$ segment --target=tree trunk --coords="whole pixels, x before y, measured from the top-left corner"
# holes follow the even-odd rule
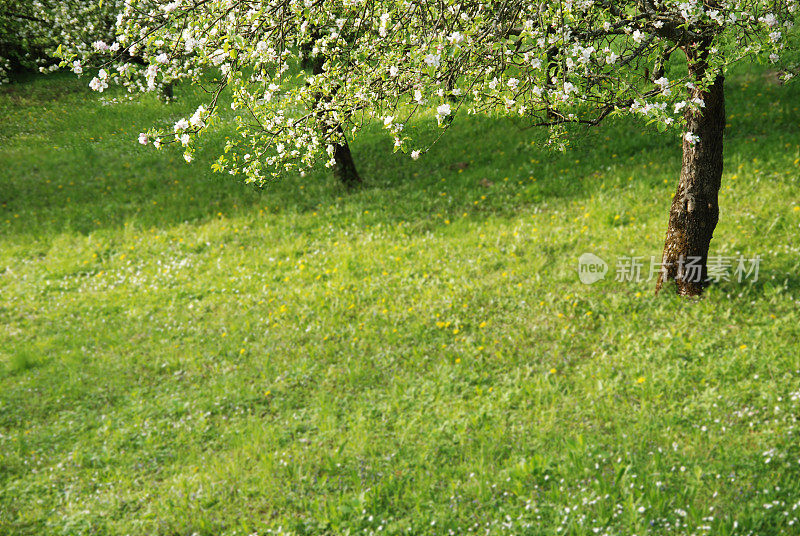
[[[707,90],[694,89],[690,98],[701,98],[705,104],[696,111],[686,111],[687,132],[698,138],[695,142],[688,135],[684,137],[682,169],[677,190],[672,202],[662,259],[661,270],[656,286],[656,294],[660,291],[664,282],[675,280],[677,294],[684,296],[700,296],[707,285],[707,261],[710,242],[719,217],[718,195],[723,168],[723,139],[725,124],[724,78],[720,73]],[[706,49],[701,57],[693,57],[688,51],[690,75],[698,86],[705,75],[707,67],[705,60]]]
[[[335,161],[334,170],[334,176],[348,189],[354,188],[362,184],[362,179],[356,169],[347,140],[343,133],[341,125],[336,128],[342,136],[342,143],[334,145],[334,157]]]
[[[334,152],[333,157],[335,161],[333,172],[336,179],[348,189],[351,189],[359,186],[364,182],[358,173],[353,160],[349,145],[341,124],[337,124],[334,130],[341,138],[341,143],[334,144]],[[325,58],[320,54],[315,57],[311,56],[310,46],[307,45],[302,63],[303,68],[307,68],[310,66],[314,75],[322,74]]]
[[[162,86],[162,96],[166,101],[170,102],[174,99],[173,82],[171,81],[167,82],[164,82]]]

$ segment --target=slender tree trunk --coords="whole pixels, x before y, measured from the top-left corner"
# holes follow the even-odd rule
[[[723,137],[726,119],[724,93],[724,77],[720,74],[706,91],[692,90],[692,98],[698,97],[703,100],[704,106],[695,111],[686,111],[687,131],[699,139],[695,140],[685,138],[683,142],[683,161],[679,184],[672,202],[661,265],[662,269],[656,285],[656,294],[660,291],[664,282],[675,280],[677,293],[684,296],[699,296],[707,284],[707,262],[709,247],[719,216],[718,196],[723,168]],[[707,70],[706,58],[707,50],[701,49],[701,56],[693,57],[688,51],[690,76],[699,84]]]
[[[340,123],[335,128],[335,132],[341,136],[341,142],[334,145],[334,152],[333,156],[335,163],[333,170],[334,175],[346,188],[350,189],[355,188],[361,185],[363,181],[356,168],[347,139]],[[325,58],[320,55],[315,58],[310,58],[311,50],[306,50],[306,56],[304,54],[303,67],[307,69],[309,62],[311,65],[312,73],[316,75],[322,74]]]
[[[166,82],[162,85],[162,97],[169,102],[173,101],[174,95],[173,86],[174,82],[170,81]]]
[[[358,173],[354,163],[348,143],[343,133],[341,125],[337,126],[338,133],[341,133],[343,142],[334,146],[334,158],[336,162],[334,166],[334,175],[347,189],[354,188],[362,184],[362,179]]]

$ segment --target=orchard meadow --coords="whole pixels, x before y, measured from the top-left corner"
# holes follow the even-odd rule
[[[233,128],[224,121],[198,145],[190,166],[177,148],[154,151],[134,143],[138,133],[161,121],[166,128],[202,103],[200,90],[180,84],[173,104],[111,88],[99,96],[72,75],[35,76],[0,89],[0,535],[262,535],[273,534],[788,535],[800,533],[800,310],[800,85],[782,85],[764,69],[744,65],[728,76],[728,123],[720,204],[723,211],[711,245],[713,255],[761,257],[758,279],[719,281],[697,301],[653,292],[653,280],[617,281],[615,258],[660,256],[666,219],[682,157],[673,135],[618,118],[579,135],[564,154],[542,149],[542,134],[513,120],[464,115],[419,162],[390,152],[392,142],[378,123],[350,143],[365,186],[348,192],[324,170],[255,188],[209,170]],[[590,251],[610,264],[606,278],[589,286],[578,280],[578,256]],[[437,125],[433,112],[415,121]]]

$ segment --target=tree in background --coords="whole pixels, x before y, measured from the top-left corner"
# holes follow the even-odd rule
[[[288,171],[306,172],[321,156],[329,166],[337,165],[336,149],[369,122],[380,121],[393,139],[395,148],[417,158],[429,147],[415,145],[414,116],[434,118],[444,131],[458,112],[524,116],[533,125],[549,127],[551,144],[563,147],[571,125],[596,125],[611,116],[628,114],[682,134],[683,166],[670,212],[658,288],[673,279],[680,295],[699,295],[706,283],[706,264],[711,238],[719,217],[718,198],[723,165],[723,134],[725,123],[724,71],[742,61],[760,60],[780,67],[786,79],[790,77],[793,32],[799,0],[553,0],[546,2],[490,0],[127,0],[117,25],[119,56],[91,82],[99,91],[115,80],[133,87],[153,87],[159,80],[185,76],[210,87],[210,101],[169,129],[153,129],[139,136],[142,144],[182,144],[186,160],[192,160],[194,139],[219,120],[218,96],[229,88],[238,129],[213,167],[218,171],[244,175],[249,182],[261,183]],[[312,46],[325,61],[310,73],[299,70],[303,47]],[[64,55],[65,66],[81,60],[79,52]],[[688,263],[701,267],[697,280],[689,276]],[[148,66],[133,66],[129,57],[140,56]]]
[[[116,39],[115,28],[125,4],[124,0],[0,0],[0,84],[10,83],[9,75],[12,71],[37,69],[43,72],[51,72],[59,69],[58,58],[68,54],[77,58],[68,67],[79,75],[84,74],[84,64],[93,65],[109,61],[119,53],[120,46]],[[158,85],[159,94],[168,101],[173,98],[172,89],[175,79],[161,78]],[[128,59],[131,64],[146,65],[141,57],[134,55]],[[148,88],[138,87],[142,91]]]
[[[165,100],[173,100],[173,84],[181,78],[202,76],[195,68],[191,57],[182,57],[181,49],[168,50],[169,54],[161,53],[144,58],[138,51],[152,51],[152,47],[162,47],[163,41],[148,42],[149,47],[122,47],[116,37],[120,25],[124,29],[122,13],[126,8],[136,10],[144,6],[121,0],[0,0],[0,84],[10,83],[9,75],[11,71],[23,69],[38,69],[44,72],[54,71],[58,66],[55,58],[71,57],[71,62],[62,65],[79,75],[92,68],[99,68],[99,75],[90,83],[93,89],[103,91],[108,85],[109,78],[124,77],[131,92],[158,91]],[[340,124],[330,126],[341,141],[333,146],[337,162],[333,173],[346,187],[355,187],[363,182],[356,170],[349,147]],[[303,56],[305,68],[318,75],[325,61],[323,56],[311,42],[303,42],[307,49]],[[110,77],[107,68],[113,64],[118,71]],[[184,47],[183,54],[190,56],[194,53],[191,47]],[[146,6],[152,9],[158,7],[158,2],[147,2]],[[171,4],[163,2],[165,10],[169,11]]]
[[[0,0],[0,83],[8,83],[10,70],[23,68],[50,71],[58,67],[54,56],[59,45],[85,57],[95,59],[99,53],[112,51],[93,49],[93,43],[114,41],[114,28],[117,14],[122,10],[124,0]]]

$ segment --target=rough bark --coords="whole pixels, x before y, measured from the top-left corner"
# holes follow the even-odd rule
[[[698,97],[704,101],[704,107],[686,112],[687,131],[700,138],[694,143],[684,138],[682,168],[677,190],[672,202],[661,265],[662,269],[656,285],[656,294],[660,291],[664,283],[674,279],[677,293],[684,296],[699,296],[707,285],[707,262],[710,243],[719,218],[718,196],[723,168],[723,138],[726,119],[724,93],[724,77],[719,73],[711,86],[704,90],[698,89],[693,90],[692,98]],[[687,51],[690,74],[699,88],[708,68],[706,61],[708,49],[700,46],[699,53]]]

